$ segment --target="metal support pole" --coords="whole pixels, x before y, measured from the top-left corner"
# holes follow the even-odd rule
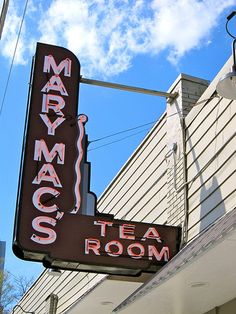
[[[159,91],[153,90],[137,87],[130,86],[114,83],[107,82],[96,80],[88,79],[81,77],[80,79],[80,83],[99,86],[104,87],[122,90],[127,91],[134,92],[151,95],[174,99],[178,94],[177,92],[172,94],[172,93],[163,92]]]

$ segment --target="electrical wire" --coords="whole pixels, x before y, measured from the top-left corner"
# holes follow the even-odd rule
[[[130,135],[114,141],[104,144],[94,148],[88,149],[88,151],[91,151],[99,149],[103,147],[111,145],[118,142],[122,141],[126,139],[137,135],[145,131],[149,131],[151,129],[149,128],[147,129],[145,129]]]
[[[229,31],[228,24],[231,19],[236,15],[236,11],[234,11],[227,17],[227,21],[225,26],[226,30],[226,31],[231,38],[236,39],[236,37]]]
[[[1,104],[0,111],[0,115],[1,115],[5,101],[6,96],[10,79],[14,62],[18,45],[22,29],[23,23],[25,18],[28,2],[28,0],[26,0],[24,9],[23,13],[19,30],[17,37],[16,44],[15,46],[13,55],[9,71],[6,84],[4,91],[4,92]]]
[[[120,134],[126,133],[139,128],[156,123],[159,119],[159,117],[157,120],[140,125],[137,126],[132,128],[127,129],[101,137],[97,139],[89,141],[88,144],[94,143],[116,136]],[[118,142],[122,141],[128,138],[139,134],[144,131],[148,130],[149,131],[150,129],[149,127],[149,129],[145,129],[141,131],[114,141],[99,146],[94,148],[88,149],[88,151],[99,149],[105,146],[111,145]],[[214,93],[211,97],[198,102],[192,106],[194,106],[199,105],[205,103],[206,103],[210,100],[214,99],[215,98],[221,98],[216,94]],[[178,111],[174,113],[167,116],[165,117],[168,118],[169,118],[175,115],[180,115],[184,113],[182,111]]]
[[[124,133],[134,130],[135,130],[142,127],[152,124],[156,123],[157,120],[151,122],[149,122],[145,124],[141,125],[131,128],[117,132],[103,137],[93,140],[89,141],[89,144],[92,143],[100,141],[114,136]]]
[[[13,309],[13,313],[14,313],[16,308],[19,307],[21,311],[23,311],[25,313],[35,314],[35,312],[31,311],[25,311],[22,307],[22,306],[18,304],[16,305],[15,305]]]

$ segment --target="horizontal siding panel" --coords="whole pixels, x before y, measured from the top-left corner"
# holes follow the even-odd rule
[[[209,218],[215,215],[211,214],[212,215],[208,215],[217,209],[215,208],[221,208],[221,210],[218,209],[217,214],[216,213],[218,219],[227,212],[229,208],[231,208],[235,205],[235,198],[234,200],[234,204],[227,203],[227,199],[229,196],[231,200],[232,195],[236,196],[236,184],[235,186],[236,178],[236,170],[233,174],[226,178],[224,182],[216,188],[209,192],[209,196],[204,199],[200,199],[198,206],[193,209],[190,213],[189,218],[189,230],[197,223],[205,224],[203,226],[208,226],[214,222]],[[205,220],[204,222],[200,220]]]
[[[156,144],[155,140],[153,144],[153,139],[165,137],[165,131],[166,115],[163,115],[163,116],[157,123],[153,128],[147,135],[143,141],[136,150],[127,161],[121,169],[116,176],[108,186],[101,196],[99,200],[99,206],[102,206],[103,202],[107,199],[107,194],[109,195],[113,189],[115,184],[116,186],[131,167],[132,167],[135,162],[139,161],[141,162],[140,158],[139,157],[147,150],[148,146],[153,145],[153,150]],[[149,149],[152,150],[152,148]]]
[[[185,121],[187,129],[187,135],[186,140],[188,140],[190,136],[195,136],[195,134],[198,130],[200,128],[203,126],[207,118],[213,116],[218,113],[220,106],[223,111],[223,107],[228,107],[224,105],[224,106],[221,107],[221,104],[224,102],[218,98],[214,98],[214,99],[204,105],[199,112],[194,118],[193,120],[189,118],[190,114],[186,117]],[[198,109],[196,106],[195,110]]]
[[[163,200],[162,204],[163,205],[158,207],[158,214],[152,212],[142,221],[145,222],[149,222],[155,224],[165,225],[167,221],[168,217],[167,209],[167,205],[165,200]],[[163,209],[163,211],[161,213],[159,207],[162,207]],[[154,210],[155,212],[155,207]]]
[[[154,221],[159,224],[166,223],[167,219],[167,202],[166,198],[162,198],[160,202],[156,204],[154,202],[154,206],[150,212],[143,217],[141,221],[147,223],[154,223]]]
[[[183,210],[179,212],[176,212],[176,214],[171,216],[171,219],[168,220],[168,225],[177,226],[179,226],[184,220],[184,212]]]
[[[235,150],[235,146],[233,145],[234,141],[235,131],[235,127],[236,119],[232,119],[234,120],[230,120],[230,121],[216,138],[214,142],[212,142],[203,149],[199,151],[202,151],[196,156],[194,156],[194,162],[191,160],[193,159],[188,157],[188,180],[190,180],[202,170],[207,165],[209,165],[209,160],[213,162],[212,158],[217,154],[215,157],[216,160],[219,160],[221,158],[218,156],[224,156],[224,152],[231,148],[231,152]],[[220,152],[218,151],[221,150]]]
[[[128,213],[125,219],[129,220],[142,221],[150,214],[153,216],[154,215],[157,217],[152,217],[152,220],[158,217],[163,210],[163,204],[165,207],[166,203],[164,196],[166,195],[166,191],[163,187],[159,188],[158,186],[158,189],[154,189],[150,191],[150,196],[148,192],[145,196],[141,197],[139,202],[132,211]]]
[[[47,285],[50,286],[57,279],[52,277],[47,276],[45,271],[41,276],[40,276],[28,292],[25,294],[20,303],[23,308],[31,310],[36,310],[44,300],[44,297]],[[19,308],[15,308],[15,313],[21,313],[21,311]]]
[[[111,212],[117,215],[117,218],[127,217],[127,218],[134,215],[134,212],[138,212],[153,196],[157,191],[161,190],[162,186],[166,183],[164,174],[165,172],[164,162],[161,169],[155,169],[154,165],[149,169],[146,174],[147,176],[145,181],[145,177],[141,178],[136,183],[129,191],[125,196],[117,197],[116,202],[117,200],[117,206],[120,212],[112,210]],[[162,193],[161,197],[165,196]],[[154,168],[154,173],[152,169],[152,168]]]
[[[164,157],[164,153],[162,156],[155,156],[155,152],[149,156],[151,159],[154,154],[154,159],[149,162],[151,163],[143,163],[141,167],[136,171],[136,175],[132,174],[127,179],[124,185],[120,188],[119,192],[115,196],[111,195],[110,197],[109,204],[105,210],[100,210],[100,206],[98,209],[103,212],[108,212],[113,214],[117,214],[120,210],[125,205],[129,202],[130,198],[134,198],[136,194],[141,195],[151,186],[153,185],[156,180],[159,176],[165,170],[165,165],[163,161]],[[142,187],[145,186],[145,188]]]
[[[127,185],[131,186],[137,179],[145,173],[147,166],[152,164],[160,154],[160,160],[163,160],[165,153],[165,149],[163,144],[165,136],[165,129],[160,129],[163,131],[162,134],[158,134],[153,141],[147,143],[149,145],[145,145],[145,149],[141,148],[141,152],[137,152],[137,157],[135,154],[135,158],[129,160],[129,163],[125,170],[118,175],[112,185],[110,189],[106,193],[106,195],[101,197],[98,203],[99,211],[104,212],[110,211],[112,207],[111,201],[117,196],[122,196],[120,195],[122,188],[127,190]]]
[[[39,279],[35,284],[30,292],[31,294],[31,298],[26,299],[28,300],[23,300],[22,304],[23,307],[31,309],[36,309],[40,306],[41,302],[45,300],[48,295],[47,293],[53,290],[51,288],[57,279],[56,278],[56,277],[49,276],[45,274],[44,273],[42,277],[41,275]]]
[[[236,140],[235,136],[236,114],[236,109],[235,102],[225,99],[220,99],[214,98],[205,105],[196,113],[198,107],[194,108],[195,113],[186,117],[187,137],[186,143],[187,153],[187,180],[190,181],[195,177],[197,178],[188,184],[188,198],[189,212],[188,237],[189,242],[201,232],[202,232],[223,215],[230,210],[235,207],[236,186],[235,163],[235,156]],[[204,97],[207,98],[207,92]]]
[[[234,123],[236,112],[236,108],[231,108],[233,107],[229,106],[228,107],[224,109],[224,111],[217,121],[216,120],[214,124],[206,126],[206,130],[205,128],[199,130],[198,133],[199,138],[195,138],[195,140],[192,136],[189,140],[188,139],[187,146],[192,149],[188,151],[189,164],[191,164],[191,158],[193,159],[192,162],[193,162],[196,152],[200,152],[198,153],[201,154],[205,147],[209,146],[213,141],[215,148],[215,149],[221,145],[222,139],[220,139],[220,134],[223,138],[225,133],[221,133],[227,128],[227,125],[233,122]],[[233,129],[231,129],[232,133]]]
[[[84,287],[88,282],[88,280],[87,273],[80,272],[73,278],[72,278],[66,282],[62,281],[60,281],[60,286],[65,286],[67,290],[67,292],[65,295],[64,289],[63,289],[59,291],[59,289],[55,289],[54,292],[55,293],[59,296],[60,300],[60,306],[67,302],[75,293],[79,293]]]
[[[211,212],[209,214],[203,221],[199,220],[199,213],[193,212],[195,213],[192,213],[196,215],[195,219],[196,223],[188,229],[188,240],[190,241],[199,236],[199,233],[203,232],[213,223],[221,217],[222,211],[222,204],[218,204],[218,206]],[[229,212],[235,208],[235,204],[236,190],[234,193],[230,194],[227,198],[223,200],[225,208],[225,215],[228,211]]]
[[[162,157],[162,160],[154,160],[154,162],[150,164],[143,164],[142,174],[137,178],[135,182],[133,182],[132,177],[127,181],[126,185],[122,188],[120,192],[115,198],[111,200],[110,206],[115,206],[112,208],[110,208],[109,212],[116,215],[124,206],[132,206],[131,202],[133,203],[143,195],[144,195],[149,188],[153,186],[159,177],[159,173],[162,173],[165,169],[165,164]]]
[[[135,173],[130,173],[125,179],[125,183],[121,187],[117,186],[119,192],[115,195],[111,194],[107,202],[107,206],[106,210],[102,210],[98,207],[100,211],[104,212],[108,212],[113,214],[117,214],[120,209],[137,193],[142,196],[142,186],[145,185],[147,189],[152,185],[159,173],[162,173],[165,166],[163,161],[164,157],[164,150],[160,155],[155,154],[155,150],[150,154],[147,161],[143,162],[139,169],[133,169]]]
[[[36,283],[37,284],[33,285],[30,291],[31,296],[30,300],[30,304],[29,302],[24,302],[24,300],[22,300],[22,305],[24,308],[37,309],[41,306],[42,301],[45,301],[49,294],[53,292],[54,290],[54,286],[58,281],[58,277],[55,277],[48,275],[46,271],[45,271]],[[64,271],[60,277],[60,281],[66,276],[65,272]]]
[[[69,287],[66,287],[67,294],[63,295],[61,302],[61,306],[60,303],[58,309],[57,313],[63,313],[76,302],[85,294],[89,291],[89,289],[99,283],[104,277],[104,275],[96,274],[90,274],[90,277],[84,276],[81,282],[79,287],[70,291]]]
[[[222,181],[221,177],[227,177],[235,168],[235,164],[236,142],[236,138],[235,136],[232,140],[231,145],[226,146],[224,150],[222,152],[199,176],[196,180],[189,184],[189,188],[188,195],[189,199],[190,207],[193,207],[194,201],[198,196],[195,196],[200,193],[199,190],[201,190],[203,185],[209,186],[209,185],[208,181],[212,180],[213,176],[218,182],[218,180]]]
[[[74,284],[79,285],[81,280],[86,276],[86,273],[82,273],[74,271],[74,272],[69,271],[65,271],[66,275],[67,276],[62,276],[61,274],[60,278],[58,278],[57,282],[57,286],[54,287],[54,291],[57,295],[58,293],[62,294],[63,293],[63,285],[64,285],[68,287],[69,286],[71,286],[71,288]],[[63,284],[62,286],[62,282]]]
[[[39,313],[45,313],[45,301],[51,293],[57,294],[59,299],[58,304],[58,308],[57,313],[64,313],[65,309],[69,307],[74,302],[78,300],[90,288],[100,282],[106,275],[81,272],[62,271],[61,277],[54,277],[50,275],[45,271],[31,288],[22,300],[20,305],[26,310],[33,310]],[[14,313],[21,313],[21,309],[16,309]],[[28,297],[30,294],[30,298]]]
[[[218,98],[216,97],[211,100],[204,105],[194,117],[190,114],[186,117],[185,121],[187,128],[187,141],[190,136],[194,136],[196,131],[200,128],[201,130],[202,126],[202,123],[203,125],[208,118],[208,117],[212,115],[213,116],[219,114],[218,110],[223,110],[223,108],[227,107],[231,101],[226,99]],[[193,109],[198,110],[198,106]]]
[[[208,145],[213,142],[217,142],[217,140],[215,140],[216,136],[221,133],[221,132],[233,117],[235,117],[236,112],[236,108],[232,109],[231,106],[227,106],[229,107],[224,107],[222,112],[218,115],[217,111],[215,113],[218,117],[218,119],[214,119],[217,118],[215,117],[209,116],[205,121],[204,125],[198,128],[194,135],[189,138],[186,145],[187,147],[187,153],[189,156],[193,156],[196,151],[200,152]],[[215,120],[211,121],[211,119]]]

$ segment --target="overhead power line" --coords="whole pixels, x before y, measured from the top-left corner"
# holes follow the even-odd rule
[[[101,141],[108,138],[113,137],[120,134],[129,132],[148,125],[153,124],[157,121],[155,120],[156,121],[149,122],[145,124],[139,125],[135,127],[127,129],[114,133],[108,135],[103,137],[101,137],[97,139],[89,141],[89,144],[92,143],[96,142]]]
[[[4,91],[4,92],[1,104],[0,111],[0,115],[1,115],[5,101],[6,96],[9,83],[11,75],[14,62],[18,45],[22,29],[23,24],[27,9],[28,1],[29,0],[26,0],[24,9],[20,25],[19,31],[17,37],[16,44],[15,46],[13,55],[9,71],[6,84]]]
[[[105,144],[98,146],[94,148],[88,149],[88,151],[91,151],[99,149],[103,147],[111,145],[118,142],[122,141],[126,139],[137,135],[145,131],[149,131],[150,129],[149,127],[148,129],[144,129],[140,131],[125,137],[119,139]]]

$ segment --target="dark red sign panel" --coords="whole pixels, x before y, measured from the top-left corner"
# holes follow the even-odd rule
[[[69,51],[63,48],[39,43],[37,47],[33,70],[33,76],[28,114],[18,197],[13,248],[16,255],[23,259],[43,262],[45,266],[57,268],[83,270],[87,270],[117,274],[137,274],[142,271],[155,271],[161,266],[170,260],[178,251],[179,228],[116,220],[99,215],[95,216],[96,204],[96,196],[89,190],[90,166],[86,159],[87,138],[84,127],[88,118],[84,115],[77,116],[79,82],[80,78],[80,65],[78,59]]]
[[[54,230],[58,235],[57,241],[46,246],[48,253],[44,258],[43,262],[46,267],[61,268],[76,270],[81,270],[113,274],[121,274],[136,275],[142,272],[155,272],[162,266],[168,262],[178,251],[179,229],[174,227],[133,222],[124,221],[112,219],[105,219],[99,216],[73,215],[67,214],[59,221]],[[42,249],[39,244],[35,243],[32,244],[29,237],[25,237],[24,242],[35,252]],[[26,253],[26,257],[32,255]]]

